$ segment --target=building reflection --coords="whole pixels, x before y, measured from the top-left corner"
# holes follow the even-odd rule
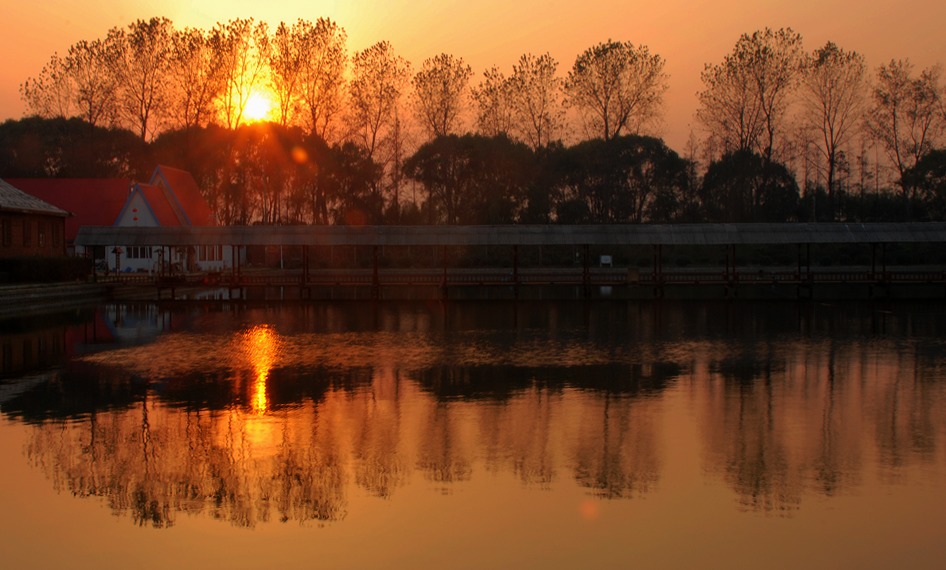
[[[269,320],[266,313],[240,315],[239,327],[217,314],[204,314],[199,332],[171,327],[153,342],[88,353],[3,401],[3,414],[29,423],[28,459],[63,492],[105,498],[113,511],[143,525],[170,526],[181,513],[201,514],[249,528],[270,520],[320,524],[345,519],[354,489],[388,500],[411,480],[447,494],[483,472],[512,475],[526,486],[540,489],[571,480],[590,495],[607,500],[633,500],[655,492],[664,474],[668,445],[677,445],[667,427],[694,421],[703,470],[731,490],[741,510],[792,514],[809,495],[832,496],[855,490],[874,465],[890,478],[914,464],[942,461],[946,400],[941,379],[946,376],[940,344],[835,338],[806,332],[821,327],[813,315],[796,314],[794,324],[804,334],[757,335],[758,321],[705,312],[617,314],[638,324],[616,340],[612,317],[582,315],[588,324],[575,328],[558,312],[554,327],[530,314],[516,320],[525,327],[487,335],[474,326],[438,329],[448,315],[381,315],[364,331],[345,322],[320,329],[307,321],[345,318],[327,311],[294,314],[284,320]],[[726,338],[700,333],[717,320],[727,324]],[[666,328],[699,332],[693,338],[667,338]],[[668,398],[684,399],[685,406],[668,407]]]

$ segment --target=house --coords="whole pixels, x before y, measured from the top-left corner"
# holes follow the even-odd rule
[[[66,253],[64,238],[65,224],[70,212],[22,191],[6,181],[0,179],[0,258],[7,258],[29,256],[44,256],[48,257],[61,256]]]
[[[162,165],[157,167],[147,183],[135,182],[129,179],[9,179],[10,184],[32,195],[47,201],[73,214],[66,225],[65,238],[69,251],[76,255],[91,255],[99,266],[113,271],[132,272],[156,272],[167,268],[170,263],[177,270],[221,270],[232,266],[232,250],[221,246],[200,246],[170,250],[140,246],[117,244],[88,251],[74,243],[80,226],[149,227],[200,226],[216,226],[212,211],[189,172]]]

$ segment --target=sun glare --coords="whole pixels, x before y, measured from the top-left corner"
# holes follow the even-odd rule
[[[271,119],[270,115],[274,106],[271,98],[265,94],[260,92],[252,92],[248,98],[245,105],[243,115],[244,119],[249,122],[256,122]]]

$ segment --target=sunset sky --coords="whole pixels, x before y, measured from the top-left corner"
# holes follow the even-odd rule
[[[703,64],[719,62],[732,48],[740,34],[766,27],[791,27],[802,35],[808,52],[830,41],[865,54],[871,69],[894,58],[908,58],[919,68],[946,62],[946,4],[940,0],[907,0],[896,3],[877,0],[857,2],[830,0],[720,0],[708,1],[662,0],[658,1],[614,0],[579,2],[560,0],[468,0],[464,1],[396,0],[279,1],[264,3],[248,0],[128,0],[15,2],[6,0],[0,12],[5,32],[3,63],[0,67],[0,120],[22,117],[24,109],[17,89],[24,80],[37,74],[53,52],[64,54],[73,42],[103,37],[109,28],[156,16],[169,17],[178,28],[189,26],[210,29],[215,23],[248,16],[274,25],[299,19],[331,18],[348,32],[348,51],[358,51],[380,40],[390,40],[396,52],[410,60],[416,70],[424,59],[444,52],[464,58],[473,68],[477,84],[484,70],[496,64],[506,75],[522,53],[549,53],[558,60],[562,77],[569,70],[578,52],[609,38],[646,45],[666,60],[670,87],[665,99],[662,133],[670,146],[682,150],[693,120]]]

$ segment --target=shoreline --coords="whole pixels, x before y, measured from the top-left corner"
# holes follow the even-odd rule
[[[939,283],[826,283],[804,284],[769,282],[740,283],[735,285],[676,283],[656,287],[652,284],[636,283],[583,286],[579,284],[524,284],[517,287],[510,284],[452,286],[446,292],[438,286],[385,284],[379,293],[366,285],[342,284],[301,287],[297,285],[240,287],[182,284],[172,299],[155,284],[133,283],[70,282],[44,284],[0,285],[0,319],[26,317],[114,302],[173,303],[187,304],[198,303],[278,303],[439,301],[444,302],[572,301],[609,302],[659,301],[663,299],[679,301],[765,301],[788,302],[833,301],[873,302],[896,301],[946,301],[946,285]]]

